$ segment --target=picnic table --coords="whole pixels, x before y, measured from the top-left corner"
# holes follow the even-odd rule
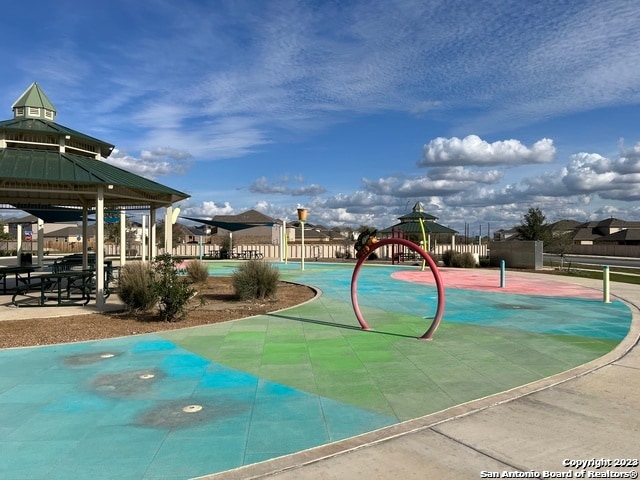
[[[23,278],[15,290],[12,299],[13,305],[21,307],[84,305],[88,304],[96,288],[95,267],[95,261],[87,268],[83,267],[81,256],[67,256],[52,263],[51,273],[45,273],[27,278]],[[105,262],[104,299],[109,298],[111,291],[110,284],[115,281],[118,268],[113,266],[112,261],[108,260]]]
[[[252,259],[263,259],[263,255],[259,250],[255,250],[249,249],[247,250],[243,250],[237,253],[237,257],[235,258],[251,260]]]
[[[62,306],[75,305],[85,305],[89,303],[91,290],[94,283],[95,270],[68,270],[42,274],[32,278],[30,282],[19,285],[12,298],[12,304],[18,307]],[[55,302],[53,305],[46,302]]]
[[[15,285],[17,288],[20,284],[29,283],[31,279],[31,273],[35,271],[37,267],[27,265],[23,266],[16,266],[12,267],[4,266],[0,267],[0,280],[2,283],[2,293],[6,295],[8,290],[7,285],[7,276],[11,275],[15,275]]]

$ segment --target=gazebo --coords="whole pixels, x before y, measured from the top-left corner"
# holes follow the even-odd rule
[[[455,237],[456,231],[435,222],[439,218],[425,212],[422,202],[416,202],[411,213],[398,217],[399,223],[379,231],[378,234],[383,238],[389,238],[401,236],[405,238],[420,241],[422,238],[422,229],[423,227],[426,235],[426,245],[424,245],[425,250],[429,251],[431,247],[431,242],[432,236],[446,236],[450,237],[452,246],[455,242]]]
[[[123,231],[125,210],[149,211],[150,225],[155,225],[156,209],[166,208],[165,227],[169,232],[174,219],[173,204],[188,198],[189,195],[109,164],[107,159],[115,146],[56,123],[56,110],[37,83],[33,83],[13,105],[13,119],[0,122],[0,207],[27,211],[39,217],[38,253],[40,260],[43,254],[42,231],[43,218],[55,218],[55,211],[69,215],[69,210],[75,210],[82,219],[85,240],[89,214],[95,215],[96,227],[96,301],[98,308],[104,304],[104,210],[119,211]],[[165,234],[165,250],[172,251],[171,234]],[[155,229],[151,228],[151,245],[155,245]],[[86,267],[88,254],[85,243],[83,260]],[[124,263],[124,249],[121,244],[120,262]]]

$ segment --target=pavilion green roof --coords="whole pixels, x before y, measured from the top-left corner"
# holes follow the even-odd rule
[[[390,234],[394,231],[401,231],[407,234],[415,234],[422,235],[422,230],[419,221],[413,222],[402,222],[379,231],[380,234]],[[423,222],[424,228],[426,233],[439,234],[455,234],[457,231],[431,221],[427,221]]]
[[[15,118],[10,120],[0,121],[0,131],[35,132],[46,134],[69,136],[75,139],[88,142],[99,146],[101,155],[106,158],[110,155],[115,145],[111,144],[59,124],[58,123],[37,118]]]
[[[64,206],[81,206],[87,203],[87,197],[95,195],[98,186],[106,187],[109,193],[105,205],[117,206],[122,205],[141,205],[164,206],[188,198],[189,195],[127,171],[101,160],[74,154],[55,151],[8,148],[0,150],[0,195],[4,202],[12,204],[42,204],[46,198],[48,204]]]

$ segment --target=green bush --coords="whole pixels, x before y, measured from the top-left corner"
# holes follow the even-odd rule
[[[469,252],[460,253],[452,250],[446,250],[442,255],[442,259],[444,266],[448,267],[465,268],[473,268],[476,266],[476,262],[474,256]]]
[[[274,296],[277,291],[278,284],[280,277],[280,273],[277,267],[269,263],[258,260],[251,260],[240,265],[234,272],[232,276],[232,283],[236,293],[240,299],[244,300],[255,299],[262,299]]]
[[[206,282],[209,276],[208,264],[198,260],[194,260],[186,263],[186,272],[189,279],[194,283],[202,283]]]
[[[445,267],[452,267],[453,265],[453,259],[457,253],[453,250],[448,250],[442,253],[442,260]]]
[[[188,301],[196,292],[185,278],[179,278],[176,266],[178,262],[169,254],[164,254],[157,257],[152,264],[154,275],[154,292],[158,300],[159,312],[160,318],[166,321],[171,322],[181,319],[186,313],[186,309]]]
[[[118,295],[128,310],[133,311],[148,311],[156,305],[157,301],[157,296],[154,290],[154,286],[153,271],[148,263],[138,262],[131,262],[126,264],[121,268],[118,284]]]
[[[474,268],[476,264],[475,258],[472,253],[468,252],[462,253],[457,253],[453,256],[452,261],[452,266],[460,268]]]

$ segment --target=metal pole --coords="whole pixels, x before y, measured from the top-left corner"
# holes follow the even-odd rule
[[[302,248],[301,259],[301,270],[304,270],[305,253],[304,234],[304,221],[300,221],[301,227],[301,244]]]
[[[502,260],[500,262],[500,288],[505,288],[506,281],[505,280],[505,262],[506,261]]]
[[[610,269],[608,265],[604,265],[603,268],[603,299],[604,303],[610,303]]]

